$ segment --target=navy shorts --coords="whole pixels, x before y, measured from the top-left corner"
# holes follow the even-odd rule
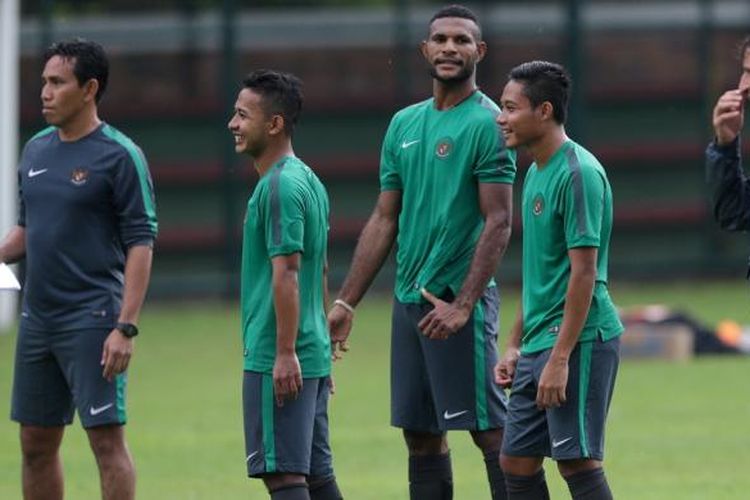
[[[124,424],[126,420],[125,400],[127,375],[123,373],[118,375],[110,382],[103,377],[103,368],[100,364],[104,342],[112,330],[100,328],[56,332],[38,331],[20,327],[16,350],[12,399],[11,418],[21,424],[48,427],[68,425],[72,423],[75,407],[84,428],[115,424]]]
[[[569,372],[566,390],[566,403],[557,408],[539,410],[535,404],[539,379],[552,349],[521,356],[518,362],[512,385],[508,407],[508,414],[501,453],[510,456],[539,457],[548,456],[555,460],[586,459],[603,460],[604,452],[605,422],[612,396],[619,363],[619,337],[604,342],[598,337],[595,341],[579,343],[572,352],[569,361]]]
[[[245,371],[243,381],[243,398],[246,462],[248,477],[259,477],[275,473],[287,473],[318,477],[332,477],[334,473],[329,438],[327,408],[330,391],[330,377],[304,378],[302,390],[296,400],[286,400],[281,408],[276,404],[274,392],[272,375],[249,371]]]
[[[465,326],[445,340],[433,340],[424,336],[416,325],[432,308],[432,304],[404,304],[394,300],[392,324],[391,369],[391,422],[393,426],[413,431],[438,434],[448,430],[484,430],[502,428],[505,420],[506,400],[504,393],[494,382],[493,371],[497,358],[497,334],[499,299],[497,287],[489,287],[475,306],[472,315]],[[452,295],[443,297],[444,300],[453,300]]]

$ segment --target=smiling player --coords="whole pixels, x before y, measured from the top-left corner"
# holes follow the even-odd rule
[[[484,456],[492,499],[505,499],[505,484],[498,462],[505,412],[505,397],[492,380],[492,369],[497,358],[498,290],[492,277],[506,248],[511,232],[512,186],[515,176],[515,157],[504,145],[495,121],[500,109],[476,87],[475,71],[487,50],[477,18],[468,8],[453,5],[439,10],[430,20],[428,38],[420,46],[433,80],[433,97],[399,111],[390,122],[382,147],[380,176],[381,190],[377,204],[359,239],[352,265],[328,318],[334,346],[345,351],[355,309],[397,240],[397,271],[392,323],[391,378],[391,424],[402,429],[409,453],[410,496],[413,500],[452,499],[452,470],[446,434],[447,430],[468,430]]]
[[[570,84],[569,77],[560,65],[542,61],[521,64],[512,70],[501,97],[502,112],[498,120],[509,147],[527,147],[534,160],[524,181],[522,204],[523,238],[523,284],[521,308],[511,332],[506,352],[496,368],[496,381],[504,387],[511,387],[501,461],[505,474],[509,500],[549,500],[542,462],[545,456],[552,456],[568,485],[573,499],[604,500],[612,498],[602,467],[605,423],[619,362],[619,335],[624,331],[607,290],[608,248],[612,225],[612,195],[606,172],[592,154],[568,138],[564,129]]]

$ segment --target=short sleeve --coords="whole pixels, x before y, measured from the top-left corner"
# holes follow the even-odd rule
[[[127,248],[137,244],[151,244],[156,236],[158,227],[155,209],[155,200],[152,181],[145,158],[140,148],[131,144],[120,157],[115,168],[114,181],[114,208],[118,217],[120,237],[123,245]]]
[[[304,253],[304,227],[305,209],[303,195],[299,186],[290,178],[282,174],[283,169],[277,168],[271,172],[268,194],[263,200],[262,212],[266,243],[269,257],[292,254],[297,252]]]
[[[380,191],[402,190],[403,188],[400,174],[397,167],[396,155],[394,146],[396,145],[395,132],[396,126],[395,124],[396,118],[394,117],[389,126],[384,138],[381,150],[380,173]]]
[[[605,185],[603,177],[594,167],[582,166],[576,162],[572,167],[562,187],[559,210],[563,218],[567,248],[586,247],[600,247],[600,242],[604,207]]]
[[[508,149],[505,144],[500,127],[493,119],[481,120],[476,139],[477,159],[474,169],[474,174],[481,183],[506,183],[511,184],[515,181],[516,169],[516,155],[515,150]]]

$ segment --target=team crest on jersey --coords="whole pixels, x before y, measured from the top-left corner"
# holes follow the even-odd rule
[[[444,137],[439,140],[436,147],[435,152],[436,156],[440,159],[444,159],[448,158],[451,154],[454,148],[453,140],[449,137]]]
[[[537,216],[541,215],[544,209],[544,199],[541,192],[534,197],[532,204],[532,213]]]
[[[71,176],[71,183],[77,186],[81,186],[87,183],[88,179],[89,172],[87,169],[80,167],[82,168],[76,168],[72,171]]]

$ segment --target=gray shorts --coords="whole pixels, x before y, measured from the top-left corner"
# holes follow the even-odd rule
[[[20,327],[16,350],[12,399],[11,418],[21,424],[48,427],[72,424],[75,407],[84,428],[113,424],[122,424],[126,423],[125,399],[127,374],[119,374],[110,383],[102,376],[103,368],[100,364],[104,342],[112,330],[99,328],[57,332],[43,332]]]
[[[497,333],[499,300],[497,287],[489,287],[478,301],[467,324],[446,340],[432,340],[425,337],[418,328],[418,323],[433,307],[429,304],[403,304],[395,300],[393,309],[391,359],[391,422],[393,426],[413,431],[437,434],[449,430],[486,430],[504,427],[506,407],[506,396],[493,380],[493,369],[497,359]],[[444,300],[453,300],[453,296],[444,296]]]
[[[280,408],[275,401],[272,375],[249,371],[245,371],[243,381],[243,397],[246,461],[248,476],[257,477],[275,473],[288,473],[322,477],[333,476],[332,456],[329,443],[327,405],[330,392],[330,377],[303,379],[303,387],[297,399],[284,402]]]
[[[540,410],[535,406],[539,379],[552,349],[528,355],[522,355],[518,361],[509,399],[507,420],[501,453],[511,456],[537,457],[547,456],[557,460],[588,458],[603,461],[605,427],[606,419],[613,392],[619,361],[619,337],[604,342],[598,337],[595,341],[579,343],[571,354],[565,404],[558,408]]]

